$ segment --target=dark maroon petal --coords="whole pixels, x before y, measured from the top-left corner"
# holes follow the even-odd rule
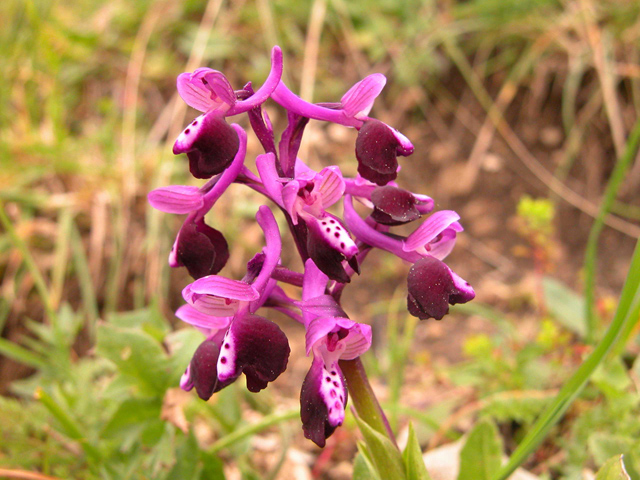
[[[239,148],[240,143],[237,132],[216,112],[211,112],[197,118],[192,124],[185,129],[176,142],[173,149],[173,154],[186,153],[189,159],[190,171],[195,178],[205,179],[222,172],[233,160]]]
[[[432,257],[426,257],[417,261],[411,268],[408,275],[408,294],[407,301],[409,313],[421,319],[433,318],[440,320],[448,313],[450,304],[463,303],[473,299],[475,295],[472,288],[459,277],[455,278],[453,273],[443,262]]]
[[[234,381],[241,373],[245,373],[248,391],[257,392],[265,388],[269,382],[274,381],[286,368],[290,351],[287,337],[276,324],[262,317],[251,315],[246,315],[234,319],[223,341],[218,367],[219,379],[224,382]]]
[[[212,340],[205,340],[197,349],[191,361],[189,370],[192,383],[199,397],[204,400],[208,400],[214,392],[220,390],[220,388],[216,388],[218,383],[217,372],[217,363],[220,350],[218,343]]]
[[[344,410],[347,400],[347,394],[346,383],[342,374],[336,363],[330,372],[326,370],[322,360],[315,358],[303,383],[300,396],[302,425],[305,438],[309,439],[320,447],[324,447],[328,438],[342,422],[344,415]],[[335,406],[335,402],[340,402]]]
[[[366,121],[360,129],[358,135],[356,142],[356,155],[358,162],[358,171],[362,177],[379,185],[383,185],[396,178],[398,165],[397,160],[397,153],[400,143],[389,127],[382,122],[374,119],[371,119]]]
[[[185,224],[180,231],[177,244],[177,258],[179,263],[187,268],[188,272],[195,280],[205,276],[216,274],[224,267],[229,257],[228,245],[224,237],[220,232],[205,224],[204,221]]]
[[[405,190],[387,185],[385,186],[376,188],[372,193],[371,200],[375,208],[371,215],[374,220],[379,223],[392,226],[404,224],[420,218],[420,213],[416,207],[416,200],[413,194]]]
[[[345,256],[336,250],[329,244],[321,233],[313,225],[308,229],[307,236],[307,251],[310,257],[321,271],[331,279],[343,283],[350,283],[350,278],[343,266],[341,261],[345,260]]]
[[[266,255],[262,252],[258,252],[247,264],[247,273],[242,280],[248,284],[252,284],[258,276],[261,271],[264,264]]]
[[[358,168],[358,173],[364,178],[378,185],[385,185],[390,182],[395,180],[397,177],[397,172],[390,174],[386,174],[380,173],[375,170],[368,167],[361,163],[359,163]]]

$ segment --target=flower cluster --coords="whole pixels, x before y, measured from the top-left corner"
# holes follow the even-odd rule
[[[321,447],[343,420],[349,391],[339,361],[356,359],[371,346],[371,326],[352,321],[340,306],[341,293],[372,248],[382,249],[412,264],[407,278],[407,304],[409,313],[421,319],[442,319],[452,304],[468,302],[475,296],[472,287],[442,262],[453,248],[457,233],[463,231],[455,211],[435,211],[432,198],[400,189],[395,182],[399,168],[397,157],[411,155],[414,147],[404,135],[368,114],[386,82],[384,75],[372,74],[351,87],[336,104],[311,104],[294,95],[282,81],[283,62],[281,49],[273,47],[271,73],[256,92],[250,83],[235,91],[222,73],[205,67],[178,76],[178,92],[187,104],[203,113],[186,127],[174,144],[173,153],[187,155],[192,176],[208,180],[202,187],[170,186],[153,190],[148,197],[152,206],[164,212],[187,215],[168,258],[172,267],[184,266],[195,280],[182,291],[186,304],[177,310],[177,317],[199,329],[205,335],[179,383],[184,390],[194,389],[204,401],[245,374],[247,388],[254,393],[264,388],[286,369],[290,350],[287,337],[275,323],[257,314],[259,309],[272,308],[298,321],[306,330],[306,353],[314,357],[301,389],[301,417],[305,436]],[[218,275],[229,258],[229,246],[221,232],[205,223],[205,216],[233,182],[247,186],[265,196],[271,206],[262,205],[255,217],[265,236],[265,247],[248,262],[246,274],[240,281]],[[359,130],[354,150],[358,165],[357,178],[345,178],[337,165],[314,172],[297,156],[302,136],[310,119],[336,123]],[[285,217],[305,270],[298,273],[281,265],[281,235],[272,210],[276,206]],[[246,165],[247,135],[240,125],[227,123],[227,118],[246,113],[252,129],[266,152],[255,159],[255,170]],[[261,107],[269,98],[287,111],[288,124],[277,143],[269,116]],[[425,217],[407,238],[389,232],[391,228]],[[299,300],[289,297],[281,287],[282,282],[302,288]],[[343,217],[329,213],[328,209],[342,200]],[[354,207],[354,199],[370,212],[364,220]]]

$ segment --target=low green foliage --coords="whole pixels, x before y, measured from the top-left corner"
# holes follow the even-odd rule
[[[173,407],[166,396],[178,383],[180,375],[201,339],[201,334],[194,329],[172,330],[159,312],[154,308],[109,316],[109,322],[98,327],[96,354],[79,360],[72,357],[73,351],[70,347],[75,341],[81,317],[65,306],[51,325],[30,324],[35,337],[27,341],[29,348],[13,345],[2,353],[18,361],[30,361],[30,355],[38,355],[38,374],[13,384],[17,399],[0,397],[0,421],[3,433],[0,443],[0,465],[13,468],[35,469],[60,478],[114,479],[224,479],[223,464],[215,452],[230,448],[238,460],[247,456],[246,440],[254,434],[297,417],[300,412],[294,411],[264,417],[263,421],[247,425],[242,418],[240,392],[233,386],[219,393],[222,403],[236,408],[221,408],[201,402],[191,395],[182,406]],[[220,438],[214,445],[201,447],[188,424],[201,417]],[[253,406],[262,411],[265,407],[263,401],[253,399]],[[243,470],[253,472],[249,461]]]

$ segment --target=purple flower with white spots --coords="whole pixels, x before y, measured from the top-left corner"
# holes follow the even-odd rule
[[[247,137],[245,131],[238,125],[234,124],[229,127],[234,130],[239,142],[239,147],[231,164],[223,173],[213,178],[201,188],[177,185],[159,188],[149,193],[148,200],[154,208],[168,213],[189,214],[177,236],[169,257],[169,263],[172,268],[185,266],[192,277],[196,279],[218,273],[225,265],[229,257],[228,245],[222,233],[206,224],[204,220],[204,216],[237,177],[243,167],[246,153]]]
[[[257,158],[257,167],[264,184],[274,200],[289,214],[293,225],[303,224],[306,228],[306,251],[322,271],[333,280],[344,283],[350,282],[350,278],[347,274],[343,265],[344,260],[357,272],[358,266],[355,256],[358,252],[358,248],[340,219],[325,210],[342,198],[345,190],[345,184],[338,166],[328,167],[317,173],[300,165],[294,179],[278,178],[274,154],[265,154]]]
[[[184,289],[183,295],[188,304],[177,311],[178,317],[206,332],[207,338],[196,351],[181,381],[181,387],[187,391],[194,387],[201,398],[207,399],[214,393],[232,383],[244,372],[247,379],[247,388],[254,393],[263,389],[286,369],[290,349],[285,335],[276,324],[262,317],[253,314],[264,302],[269,293],[269,277],[279,261],[281,249],[280,236],[275,219],[268,207],[262,206],[256,217],[265,234],[266,242],[262,264],[259,272],[252,282],[238,281],[215,275],[200,278]]]
[[[247,112],[258,107],[267,100],[279,83],[282,75],[282,53],[279,47],[274,47],[272,54],[272,66],[270,74],[260,89],[243,101],[236,98],[245,91],[235,92],[227,79],[221,72],[208,68],[200,68],[191,73],[184,73],[178,76],[177,83],[178,92],[184,101],[193,108],[202,112],[178,137],[173,146],[173,154],[187,153],[190,171],[195,178],[205,179],[222,172],[231,163],[239,148],[239,139],[233,128],[226,122],[225,117]]]
[[[422,319],[444,317],[450,305],[470,301],[475,294],[471,286],[442,262],[452,251],[458,234],[463,231],[458,213],[448,210],[434,211],[434,201],[428,196],[404,190],[395,182],[399,169],[397,157],[411,155],[414,146],[404,135],[368,114],[387,81],[382,74],[370,75],[350,88],[336,104],[312,104],[297,97],[282,83],[282,51],[274,46],[270,75],[256,92],[250,82],[235,92],[223,73],[206,67],[178,76],[178,92],[188,105],[202,112],[180,135],[174,144],[174,153],[187,153],[192,176],[207,180],[202,187],[175,185],[155,189],[147,195],[151,206],[163,212],[186,215],[168,259],[170,267],[184,266],[195,280],[183,289],[185,304],[178,309],[175,316],[201,331],[205,338],[196,350],[179,384],[185,391],[194,389],[204,401],[245,374],[248,391],[258,392],[285,371],[290,353],[288,339],[276,323],[262,315],[266,308],[289,317],[305,328],[306,355],[313,357],[300,394],[302,428],[305,436],[321,447],[343,421],[349,395],[354,399],[363,392],[353,385],[367,380],[351,382],[359,357],[371,347],[372,327],[351,320],[339,304],[344,290],[371,250],[378,248],[412,264],[407,281],[407,305],[409,313]],[[233,182],[251,189],[279,208],[305,268],[297,272],[282,264],[280,229],[270,208],[262,204],[255,217],[265,236],[265,246],[247,262],[246,274],[239,280],[220,275],[232,248],[216,225],[209,226],[204,218]],[[359,175],[346,179],[336,165],[315,172],[298,155],[305,128],[310,119],[332,122],[359,130],[354,149]],[[265,153],[255,159],[256,172],[246,162],[247,136],[239,125],[227,123],[226,117],[247,113],[249,124]],[[276,147],[274,128],[262,106],[270,98],[286,110],[287,124]],[[414,222],[415,228],[406,238],[390,232],[393,227]],[[355,210],[353,198],[370,211],[365,219]],[[301,288],[300,295],[290,292],[290,287]],[[334,210],[342,199],[344,212]]]
[[[301,394],[301,417],[305,436],[322,448],[325,444],[326,440],[344,420],[345,408],[348,396],[345,380],[338,363],[339,360],[350,360],[356,358],[368,350],[371,344],[371,326],[351,321],[333,298],[324,293],[328,277],[320,271],[310,258],[305,264],[305,272],[301,306],[306,330],[306,355],[313,353],[312,365],[303,383]]]

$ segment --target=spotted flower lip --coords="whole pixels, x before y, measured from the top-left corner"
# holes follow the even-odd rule
[[[371,201],[374,207],[374,210],[371,215],[374,220],[381,224],[393,226],[408,223],[420,218],[421,214],[416,205],[418,201],[414,195],[407,191],[394,186],[386,185],[387,186],[376,188],[371,195]]]
[[[207,401],[212,394],[233,383],[244,373],[249,391],[257,392],[265,388],[269,382],[274,381],[286,368],[290,351],[287,337],[276,324],[264,318],[244,312],[230,319],[227,325],[220,323],[218,328],[211,329],[211,333],[195,352],[180,382],[181,388],[188,391],[195,387],[199,397]],[[194,319],[194,312],[189,312],[190,319]]]
[[[397,155],[406,156],[413,154],[414,147],[406,137],[396,130],[376,119],[368,119],[359,130],[355,148],[358,165],[358,173],[363,177],[381,186],[393,181],[397,176],[398,168]]]
[[[294,179],[283,179],[278,176],[275,164],[275,157],[272,153],[258,156],[256,164],[265,188],[273,200],[286,210],[295,226],[301,221],[306,229],[306,250],[308,254],[325,273],[334,280],[344,283],[350,282],[350,277],[347,273],[342,262],[346,260],[354,270],[358,271],[356,256],[359,250],[340,218],[328,213],[325,209],[336,203],[344,194],[345,186],[340,169],[336,166],[328,167],[317,173],[310,169],[299,168]]]
[[[219,115],[219,111],[212,111],[197,117],[178,137],[172,149],[175,155],[186,153],[189,161],[190,172],[195,178],[206,179],[225,170],[239,151],[239,139],[233,128],[224,120],[223,116]]]
[[[199,188],[193,186],[173,185],[152,190],[147,197],[150,204],[156,209],[168,213],[183,214],[198,212],[200,217],[210,210],[219,198],[236,179],[244,166],[247,142],[247,135],[243,128],[236,124],[232,124],[231,128],[235,131],[239,142],[239,147],[231,163],[221,174],[208,181],[203,187]]]
[[[344,420],[345,410],[348,395],[344,377],[338,364],[339,360],[352,360],[367,351],[371,344],[371,326],[364,324],[359,324],[349,319],[336,302],[324,292],[328,277],[310,259],[305,262],[305,275],[303,285],[303,301],[298,303],[302,309],[306,330],[306,347],[307,355],[313,353],[312,365],[303,383],[301,391],[301,417],[305,436],[322,448],[325,444],[326,440]]]

